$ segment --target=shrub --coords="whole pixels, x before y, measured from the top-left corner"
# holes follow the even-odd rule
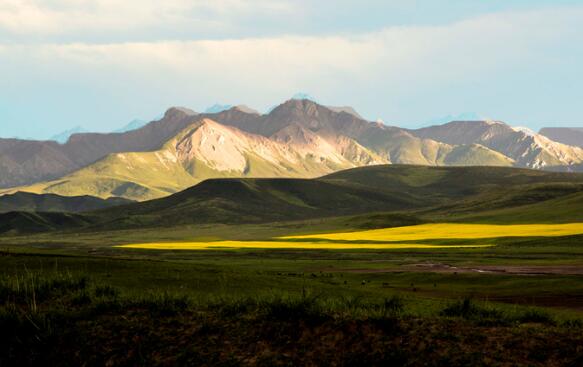
[[[550,324],[554,324],[555,322],[551,315],[545,311],[536,309],[529,309],[522,314],[518,317],[518,321],[524,323],[535,323]]]
[[[403,299],[400,296],[396,295],[384,300],[384,304],[383,304],[385,312],[387,313],[396,314],[401,313],[403,312],[405,307]]]
[[[465,319],[479,320],[484,319],[496,319],[500,320],[503,318],[503,314],[498,310],[484,307],[476,305],[469,297],[465,299],[451,304],[441,311],[441,316],[454,317],[461,317]]]
[[[311,296],[304,296],[300,298],[290,297],[285,298],[281,297],[275,298],[262,303],[260,307],[264,309],[268,317],[278,320],[296,320],[313,321],[320,320],[324,317],[324,313],[318,303],[317,297]]]
[[[96,297],[111,299],[116,299],[119,295],[119,290],[111,286],[107,285],[100,285],[95,288],[95,292],[94,292]]]

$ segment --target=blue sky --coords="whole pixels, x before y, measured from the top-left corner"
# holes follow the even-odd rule
[[[390,125],[417,127],[444,116],[472,113],[535,129],[545,126],[583,126],[580,107],[583,91],[583,1],[503,0],[368,0],[202,0],[124,0],[4,0],[0,1],[0,136],[45,138],[78,125],[93,131],[112,131],[137,118],[150,119],[177,104],[201,111],[214,104],[245,104],[263,111],[300,91],[314,95],[322,104],[351,105],[371,121],[380,118]]]

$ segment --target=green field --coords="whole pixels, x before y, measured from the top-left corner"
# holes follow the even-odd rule
[[[215,364],[304,365],[314,361],[321,363],[417,365],[430,360],[429,365],[577,365],[583,345],[583,232],[579,176],[504,169],[481,170],[390,167],[343,172],[315,182],[307,180],[227,180],[194,188],[165,199],[85,214],[35,213],[12,214],[0,241],[0,327],[15,333],[1,335],[6,352],[0,355],[0,365],[54,364],[75,365],[132,365]],[[282,221],[283,212],[301,208]]]

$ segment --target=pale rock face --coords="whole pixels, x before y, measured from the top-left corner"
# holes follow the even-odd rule
[[[190,129],[177,140],[175,146],[177,157],[183,163],[196,159],[206,164],[217,171],[245,173],[248,165],[248,157],[252,155],[273,165],[278,165],[282,162],[293,165],[298,163],[298,154],[288,146],[261,136],[247,133],[232,127],[219,124],[209,119],[204,119],[199,125]]]
[[[271,139],[281,144],[285,144],[289,147],[297,152],[302,158],[313,157],[317,163],[326,161],[341,164],[347,163],[340,153],[339,153],[334,146],[313,132],[298,125],[290,125],[271,136]]]
[[[223,128],[211,122],[211,120],[204,120],[201,126],[197,128],[194,132],[185,136],[176,146],[177,155],[179,160],[183,162],[196,158],[213,168],[219,171],[227,171],[244,172],[246,165],[246,161],[243,147],[246,143],[241,137],[234,134],[230,134]]]

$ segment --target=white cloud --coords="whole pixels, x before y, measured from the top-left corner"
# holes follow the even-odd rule
[[[439,27],[396,27],[351,37],[334,36],[324,37],[297,37],[291,36],[234,40],[174,41],[105,44],[101,45],[78,43],[35,46],[22,46],[21,51],[32,54],[40,54],[49,62],[74,64],[80,67],[119,68],[131,73],[149,72],[157,70],[179,74],[187,78],[208,75],[226,80],[230,83],[251,79],[261,83],[279,82],[302,83],[314,79],[324,80],[331,75],[345,75],[366,80],[389,80],[402,81],[412,78],[421,83],[423,79],[433,82],[441,80],[466,78],[475,75],[516,67],[522,63],[545,63],[545,50],[572,40],[581,40],[581,24],[583,8],[576,8],[552,12],[507,13],[487,16]]]
[[[583,7],[491,14],[443,26],[396,27],[350,36],[284,36],[242,39],[106,43],[1,44],[0,79],[11,87],[0,93],[0,99],[15,98],[20,87],[22,99],[46,97],[29,95],[37,90],[74,94],[76,99],[86,98],[85,110],[95,108],[96,99],[109,110],[127,111],[181,104],[198,109],[216,102],[243,103],[265,109],[298,91],[304,91],[329,104],[352,104],[366,116],[373,118],[380,116],[387,121],[425,119],[455,111],[479,111],[500,119],[506,105],[524,106],[534,112],[545,105],[564,106],[576,92],[567,88],[565,83],[583,84],[583,76],[579,71],[583,58]],[[239,7],[238,12],[252,11],[244,1],[214,3],[211,11],[229,11],[230,6]],[[557,84],[562,90],[553,91],[548,101],[533,103],[537,89],[547,90]],[[180,13],[187,2],[174,0],[164,5]],[[73,2],[82,8],[96,2]],[[158,111],[148,111],[136,116],[155,115]],[[285,7],[272,10],[277,12],[294,11]],[[102,7],[111,0],[99,0]]]
[[[277,0],[127,0],[122,1],[114,0],[3,0],[0,4],[0,28],[14,35],[75,35],[75,32],[88,33],[96,32],[109,33],[122,31],[167,28],[196,30],[206,27],[218,28],[234,26],[229,23],[229,19],[236,16],[262,15],[266,16],[292,12],[293,6],[288,2]]]

